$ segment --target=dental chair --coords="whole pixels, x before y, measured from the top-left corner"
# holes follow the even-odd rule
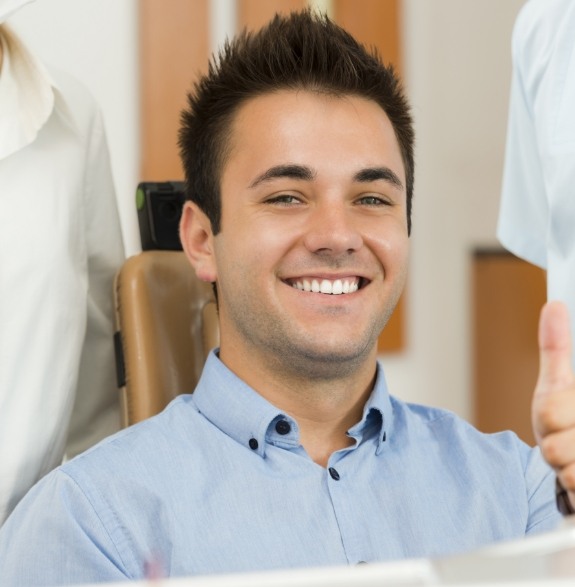
[[[114,287],[114,298],[116,314],[116,332],[114,337],[117,373],[122,407],[122,425],[126,427],[158,413],[178,394],[193,392],[209,351],[220,343],[216,304],[211,284],[199,281],[183,252],[153,250],[143,252],[127,259],[116,276]]]

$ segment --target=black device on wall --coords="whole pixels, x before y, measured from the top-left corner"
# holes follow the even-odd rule
[[[178,181],[168,181],[166,182],[142,182],[138,184],[136,195],[136,203],[142,250],[182,250],[179,234],[179,223],[185,198],[184,193],[184,182]]]

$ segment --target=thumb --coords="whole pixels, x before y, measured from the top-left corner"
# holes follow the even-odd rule
[[[539,325],[539,347],[540,355],[539,376],[535,390],[535,394],[547,393],[562,390],[573,384],[575,378],[571,364],[571,340],[569,320],[569,314],[567,308],[563,303],[556,301],[546,303],[542,310]]]

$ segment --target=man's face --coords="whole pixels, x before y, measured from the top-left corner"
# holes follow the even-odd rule
[[[275,370],[287,370],[304,377],[334,377],[350,372],[357,366],[375,358],[377,338],[395,306],[404,285],[408,253],[405,176],[401,154],[389,118],[375,102],[352,96],[338,98],[306,91],[281,91],[252,99],[243,105],[233,121],[229,153],[221,177],[222,224],[218,236],[208,235],[210,255],[199,272],[204,279],[217,279],[222,360],[238,373],[257,360]]]

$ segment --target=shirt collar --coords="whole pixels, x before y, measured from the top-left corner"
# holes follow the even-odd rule
[[[2,0],[0,8],[0,24],[4,22],[8,18],[19,10],[25,5],[33,1],[34,0]]]
[[[218,358],[216,349],[209,354],[199,382],[192,396],[197,409],[212,423],[237,442],[249,448],[263,457],[268,443],[289,448],[299,446],[299,431],[297,422],[270,403],[227,368]],[[373,391],[364,408],[362,420],[352,427],[348,433],[359,441],[368,436],[378,433],[377,455],[381,451],[391,433],[392,409],[382,366],[378,363],[376,379]]]
[[[374,387],[372,392],[364,408],[362,420],[349,430],[349,435],[357,439],[358,441],[365,437],[373,434],[377,434],[378,438],[376,454],[380,454],[392,432],[393,416],[392,407],[382,364],[378,362]]]
[[[0,40],[3,50],[3,61],[0,73],[0,135],[3,139],[0,143],[0,159],[5,158],[33,142],[53,111],[55,103],[55,84],[46,69],[11,31],[4,27],[0,32]]]

